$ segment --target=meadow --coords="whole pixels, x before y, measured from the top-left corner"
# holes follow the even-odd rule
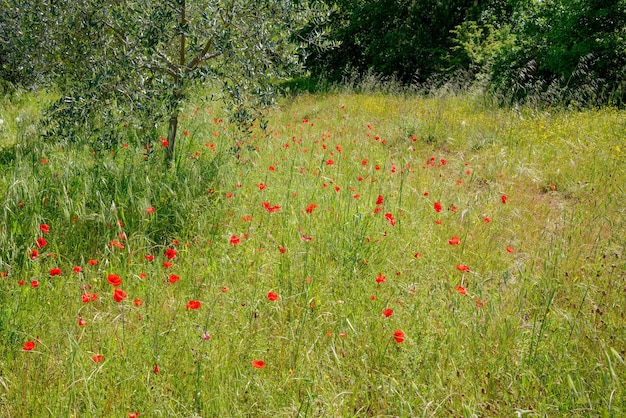
[[[154,138],[150,148],[129,129],[128,138],[108,148],[40,139],[37,121],[48,95],[23,94],[0,102],[0,196],[0,415],[4,417],[49,416],[69,417],[358,416],[626,416],[626,251],[626,113],[616,109],[572,111],[559,109],[499,108],[482,96],[389,94],[340,90],[285,98],[266,113],[267,121],[242,133],[229,124],[217,105],[198,96],[187,105],[181,124],[176,160],[170,170],[164,168],[162,139]]]

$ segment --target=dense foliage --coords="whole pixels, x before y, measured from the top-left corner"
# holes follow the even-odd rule
[[[378,0],[374,1],[340,0],[330,22],[332,39],[341,45],[336,49],[312,53],[308,63],[314,73],[333,79],[344,79],[354,72],[362,74],[368,71],[397,78],[404,82],[421,83],[428,79],[445,79],[462,71],[467,81],[480,80],[506,100],[538,99],[549,104],[620,104],[624,102],[626,88],[624,84],[626,64],[626,1],[498,0],[475,1],[461,0],[443,2],[432,0]]]
[[[339,43],[338,47],[331,50],[313,53],[308,62],[314,71],[332,78],[341,78],[347,69],[361,73],[371,70],[384,75],[394,75],[405,81],[423,80],[434,73],[446,70],[448,63],[448,52],[453,45],[453,39],[449,32],[464,21],[478,18],[481,9],[474,0],[456,0],[445,2],[430,0],[379,0],[375,1],[353,0],[341,0],[337,2],[337,10],[331,15],[330,25],[333,30],[331,37]]]

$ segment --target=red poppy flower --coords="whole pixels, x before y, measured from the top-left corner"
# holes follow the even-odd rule
[[[386,317],[388,317],[392,315],[393,314],[393,310],[391,309],[386,309],[383,311],[383,315]]]
[[[118,303],[127,298],[127,293],[120,289],[115,289],[113,293],[114,300]]]
[[[102,355],[94,355],[96,356],[92,356],[92,360],[97,363],[99,363],[103,361],[104,360],[104,356]]]
[[[393,227],[394,225],[395,227],[396,221],[392,214],[391,213],[387,213],[386,212],[385,217]]]
[[[506,195],[502,195],[501,198],[502,203],[505,204],[507,203],[507,197]]]
[[[162,140],[161,142],[162,146],[167,148],[169,146],[169,142],[166,140]]]
[[[512,253],[516,251],[512,248],[513,247],[508,246],[507,245],[506,250],[507,252]]]
[[[62,274],[61,270],[57,267],[50,269],[50,276],[55,276],[60,275]]]
[[[466,265],[461,264],[457,264],[457,268],[459,271],[463,271],[468,272],[470,271],[469,267]]]
[[[47,244],[46,238],[40,237],[36,239],[36,245],[38,248],[42,248],[46,246]]]
[[[396,330],[393,334],[393,336],[396,342],[398,343],[402,343],[405,339],[405,335],[403,331],[401,330]]]
[[[35,342],[31,341],[26,341],[28,342],[25,342],[22,348],[25,351],[29,351],[33,350],[35,346]]]
[[[148,254],[149,255],[145,255],[144,258],[145,259],[148,261],[153,261],[154,259],[154,255]]]
[[[462,295],[466,295],[467,294],[467,290],[462,286],[458,285],[455,289]]]
[[[82,267],[78,266],[75,266],[73,269],[74,273],[78,274],[82,272]]]
[[[265,365],[264,361],[260,360],[253,360],[252,363],[252,365],[254,368],[261,369],[265,367]]]
[[[267,202],[263,202],[263,207],[270,213],[280,211],[281,208],[282,207],[277,205],[271,206],[269,202],[265,201]]]
[[[317,204],[310,203],[305,210],[306,213],[311,214],[315,208],[316,209],[318,207]]]
[[[19,280],[18,283],[18,284],[21,288],[24,284],[24,280]]]
[[[279,295],[276,293],[272,291],[270,291],[269,293],[268,291],[267,297],[269,301],[275,301],[279,299]]]
[[[139,412],[131,412],[130,414],[129,412],[128,418],[139,418]]]
[[[165,252],[164,254],[166,258],[171,260],[172,259],[176,257],[177,253],[177,251],[176,250],[172,248],[168,248]]]
[[[486,217],[485,216],[484,221],[485,223],[489,223],[491,222],[490,218]]]
[[[153,207],[148,207],[147,209],[146,207],[146,212],[149,214],[151,214],[155,212],[155,208]]]
[[[460,243],[460,241],[458,237],[456,236],[452,236],[450,240],[448,240],[448,243],[451,245],[459,245]]]
[[[328,165],[329,166],[334,164],[334,161],[331,159],[330,159],[326,161],[326,165]]]
[[[383,205],[384,200],[383,195],[378,195],[376,203],[376,205]]]
[[[39,257],[39,253],[37,249],[34,249],[29,252],[31,260],[35,260]]]
[[[89,261],[88,259],[88,264],[92,266],[94,266],[98,264],[97,260],[91,259]]]
[[[376,278],[376,283],[385,283],[386,279],[386,278],[382,273],[378,273],[377,277]]]
[[[86,321],[81,317],[79,315],[78,320],[78,326],[84,326],[86,325]]]
[[[107,280],[109,284],[115,287],[120,286],[122,281],[122,280],[118,275],[114,274],[110,274],[107,276]]]
[[[143,303],[143,301],[139,299],[134,299],[133,304],[137,307],[141,306]]]
[[[116,239],[112,240],[111,240],[109,244],[110,247],[115,248],[124,249],[124,244],[119,241]]]
[[[280,246],[279,245],[278,249],[281,254],[282,254],[286,253],[287,249],[286,247]]]
[[[84,293],[81,296],[83,302],[86,303],[97,300],[98,296],[96,294]]]
[[[232,235],[230,238],[230,244],[232,245],[236,245],[240,243],[241,241],[241,239],[235,235]]]
[[[196,310],[200,308],[201,306],[201,301],[191,300],[186,304],[186,310],[193,309],[191,310]]]
[[[163,262],[163,267],[166,268],[170,268],[172,265],[172,263],[168,261],[164,261],[166,262]]]
[[[171,274],[168,279],[170,283],[174,283],[178,281],[180,278],[180,277],[174,274]]]
[[[442,205],[438,202],[434,202],[434,208],[436,212],[441,212],[442,210]]]
[[[44,223],[40,225],[40,231],[45,234],[49,233],[50,229],[50,226]]]
[[[258,186],[258,187],[260,190],[264,190],[266,187],[267,186],[263,183],[259,183]]]
[[[33,288],[37,288],[39,286],[39,282],[36,280],[32,280],[31,283],[31,287]]]
[[[160,372],[158,364],[155,364],[153,371],[154,374],[158,374]]]

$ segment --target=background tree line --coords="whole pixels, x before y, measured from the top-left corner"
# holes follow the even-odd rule
[[[581,105],[624,104],[626,90],[626,0],[338,0],[332,2],[337,7],[330,17],[330,37],[340,45],[333,49],[312,52],[307,61],[308,66],[317,75],[340,81],[351,71],[362,73],[369,71],[379,75],[393,76],[406,83],[423,83],[430,79],[445,80],[462,72],[465,81],[479,81],[506,101],[537,99],[551,104],[555,102]]]

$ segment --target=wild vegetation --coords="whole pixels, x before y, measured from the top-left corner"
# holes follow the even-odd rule
[[[624,307],[626,303],[624,113],[615,109],[579,111],[499,108],[474,95],[421,96],[340,90],[285,99],[266,113],[267,125],[254,125],[247,134],[231,125],[200,90],[182,111],[179,156],[169,171],[162,168],[163,145],[157,141],[151,150],[129,140],[109,149],[39,140],[37,120],[48,96],[25,94],[0,106],[2,219],[0,233],[0,416],[381,416],[501,416],[621,416],[626,412]]]
[[[361,1],[138,0],[65,2],[0,0],[0,416],[166,416],[626,416],[625,247],[626,122],[624,106],[626,55],[626,1],[620,0]]]

